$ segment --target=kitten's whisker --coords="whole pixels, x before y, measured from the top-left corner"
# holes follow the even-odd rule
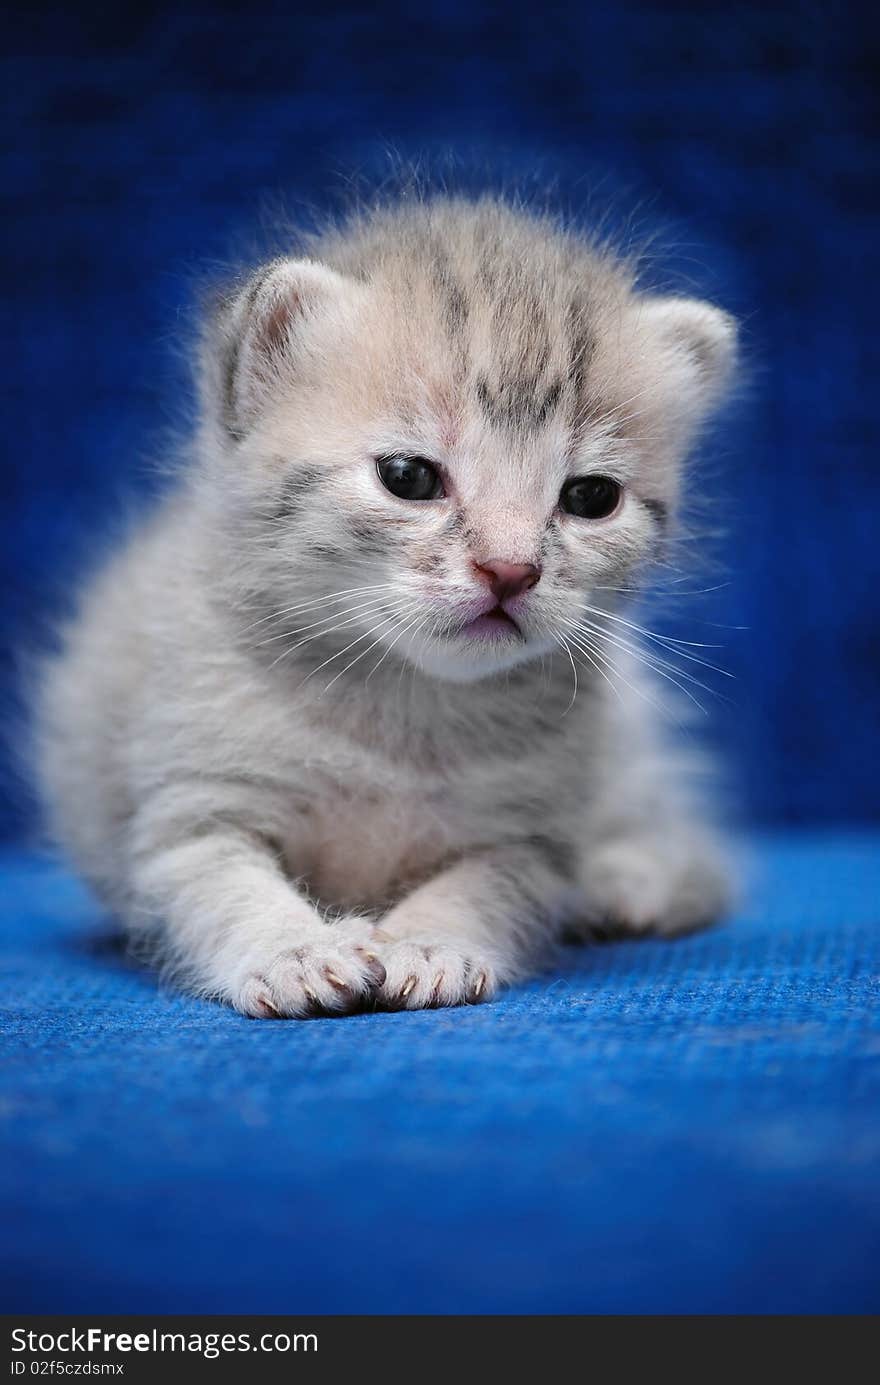
[[[395,691],[395,707],[399,709],[404,671],[409,671],[410,679],[414,681],[415,673],[415,667],[412,662],[406,659],[401,659]],[[414,633],[417,637],[431,618],[427,612],[421,622],[416,625]],[[434,626],[436,627],[436,620]]]
[[[283,651],[269,667],[271,669],[284,659],[310,643],[333,634],[337,631],[357,624],[362,617],[358,614],[340,622],[326,627],[318,631],[302,640],[298,641],[289,648]],[[397,608],[391,607],[392,612]]]
[[[690,673],[662,658],[652,650],[647,650],[637,642],[620,635],[611,633],[594,623],[586,621],[578,624],[583,631],[589,630],[595,636],[637,658],[647,666],[659,672],[665,669],[704,691],[711,696],[727,701],[722,694],[708,684],[702,682]],[[678,655],[678,651],[668,651],[674,653]],[[681,653],[680,657],[689,657]]]
[[[567,715],[575,703],[578,690],[578,685],[577,668],[568,643],[562,635],[555,632],[553,634],[554,640],[563,648],[570,662],[573,674],[574,684],[571,698],[562,716]],[[543,659],[542,661],[542,673],[543,671]]]
[[[309,597],[304,601],[296,601],[286,607],[280,607],[248,625],[244,630],[251,630],[269,620],[276,620],[280,616],[293,614],[298,611],[305,611],[311,607],[318,607],[329,601],[340,601],[343,597],[366,596],[374,591],[385,591],[392,583],[387,582],[376,582],[368,586],[350,587],[343,587],[334,591],[326,591],[318,596]]]
[[[649,655],[638,646],[611,636],[597,627],[580,625],[579,628],[584,636],[590,635],[620,649],[645,666],[674,685],[700,710],[703,715],[707,715],[707,710],[703,705],[674,674],[713,696],[720,696],[716,691],[688,674]]]
[[[588,645],[579,637],[569,634],[569,638],[582,655],[588,659],[592,670],[596,672],[608,683],[618,700],[622,700],[619,688],[604,670],[602,664],[619,674],[619,671],[612,662],[602,657],[593,647]],[[601,657],[602,665],[597,661]]]
[[[416,619],[398,633],[386,649],[372,669],[365,680],[365,685],[388,656],[402,636],[415,625],[419,628],[426,622],[427,616],[420,618],[417,615]]]
[[[330,637],[341,630],[345,630],[358,623],[361,618],[361,614],[356,614],[338,622],[333,622],[326,624],[312,634],[294,642],[282,651],[273,663],[269,665],[270,669],[283,660],[309,644],[326,637]],[[297,632],[288,632],[289,636]]]
[[[302,681],[304,683],[337,659],[342,657],[363,640],[368,638],[379,629],[386,625],[393,625],[401,615],[405,615],[414,603],[405,603],[403,606],[393,609],[389,615],[363,633],[341,650],[335,652],[309,673]]]
[[[671,709],[657,702],[642,688],[628,680],[616,664],[591,643],[587,646],[581,639],[569,636],[576,648],[592,662],[597,659],[615,674],[622,683],[649,705],[663,717],[672,719],[681,728],[681,722]],[[611,685],[620,699],[620,693],[608,676],[603,674]]]
[[[384,583],[363,587],[356,587],[327,594],[274,611],[244,627],[241,633],[246,633],[264,623],[282,618],[288,615],[297,614],[308,609],[353,595],[364,595],[391,588],[396,584]]]
[[[332,619],[339,617],[357,616],[379,608],[388,601],[388,597],[375,597],[368,601],[344,608],[340,611],[334,612]],[[260,648],[282,639],[287,639],[328,622],[328,617],[325,613],[321,618],[307,625],[278,633],[258,642],[255,647]],[[337,625],[331,628],[339,628]]]
[[[729,580],[706,588],[687,591],[680,591],[670,592],[667,587],[677,585],[687,579],[686,575],[675,578],[662,578],[649,583],[650,589],[659,597],[663,599],[669,596],[684,597],[698,596],[713,593],[730,586]],[[633,587],[624,587],[608,585],[596,585],[591,590],[636,595],[645,595],[645,588]]]
[[[329,592],[272,611],[245,627],[243,633],[247,632],[263,624],[277,620],[287,616],[295,615],[354,597],[369,596],[393,589],[395,584],[384,583]]]
[[[582,633],[587,633],[627,653],[658,672],[665,669],[714,696],[720,696],[716,690],[705,684],[685,670],[681,670],[675,665],[662,658],[652,650],[646,649],[636,641],[606,630],[597,624],[587,621],[578,622],[578,627]]]
[[[322,696],[347,672],[374,648],[382,642],[381,636],[353,659],[331,679],[324,689],[321,695]],[[400,630],[391,643],[386,649],[379,661],[379,665],[401,637],[405,630],[411,628],[420,618],[417,614],[409,625],[405,626]],[[397,613],[400,620],[406,620],[407,611],[401,616]],[[373,634],[377,628],[381,630],[381,623],[380,626],[370,630],[367,634]],[[348,648],[355,647],[353,645]]]
[[[683,645],[693,648],[723,648],[723,646],[673,638],[658,634],[638,624],[599,608],[587,605],[584,609],[593,614],[612,621],[636,632],[639,636],[653,640],[678,656],[703,666],[725,677],[735,677],[729,671],[677,647]]]

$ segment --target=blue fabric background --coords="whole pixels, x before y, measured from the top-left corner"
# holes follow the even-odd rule
[[[133,1312],[855,1312],[880,1310],[880,1159],[879,854],[875,836],[764,841],[756,858],[755,898],[728,927],[676,943],[646,942],[567,950],[557,970],[483,1007],[296,1023],[252,1022],[198,1001],[157,993],[153,977],[121,966],[112,944],[95,939],[94,909],[68,878],[18,855],[4,859],[0,928],[10,935],[5,1171],[0,1206],[4,1259],[0,1297],[8,1311]]]
[[[122,966],[108,942],[97,941],[93,907],[68,879],[22,857],[6,857],[0,926],[11,934],[7,1135],[0,1214],[7,1268],[0,1300],[17,1312],[754,1312],[865,1312],[880,1309],[879,1071],[880,857],[874,837],[766,841],[759,854],[759,900],[727,928],[674,943],[646,942],[567,950],[559,969],[487,1006],[285,1024],[252,1022],[196,1000],[156,993],[152,976]]]
[[[758,839],[755,877],[737,918],[700,938],[567,951],[556,970],[482,1008],[295,1024],[253,1024],[223,1009],[164,993],[151,975],[128,966],[93,904],[67,874],[12,844],[0,856],[4,1145],[0,1189],[3,1306],[16,1311],[860,1311],[880,1308],[880,1041],[877,1002],[880,839],[863,826],[878,815],[878,274],[878,23],[875,5],[624,0],[608,5],[369,4],[188,3],[6,9],[0,76],[5,128],[0,169],[8,320],[0,341],[6,459],[0,473],[0,714],[18,741],[13,689],[18,653],[104,538],[123,497],[151,489],[153,463],[188,412],[179,348],[200,267],[247,250],[265,198],[305,214],[354,169],[373,182],[388,173],[388,143],[403,157],[463,155],[466,185],[480,173],[558,182],[563,205],[613,204],[645,228],[669,227],[671,270],[743,315],[751,381],[748,399],[708,451],[724,537],[717,569],[696,584],[722,587],[663,616],[698,640],[719,629],[736,686],[715,721],[741,777],[747,816],[786,832]],[[22,837],[34,824],[26,796],[0,759],[0,836]]]

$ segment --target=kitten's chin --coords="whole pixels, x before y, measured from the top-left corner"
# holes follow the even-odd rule
[[[540,658],[550,650],[551,645],[519,639],[515,641],[487,643],[457,640],[422,643],[418,649],[406,650],[405,655],[407,661],[417,667],[424,675],[451,683],[473,683],[507,671]]]

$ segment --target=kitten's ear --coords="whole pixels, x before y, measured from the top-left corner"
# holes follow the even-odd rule
[[[357,285],[320,263],[304,260],[277,260],[258,272],[235,298],[223,304],[210,323],[203,353],[203,377],[204,403],[232,439],[241,438],[285,380],[289,379],[308,342],[309,330],[317,323],[343,314],[357,292]]]
[[[737,357],[737,324],[730,315],[707,302],[683,297],[653,297],[643,299],[638,307],[637,330],[652,352],[658,352],[664,379],[660,387],[668,396],[670,405],[681,413],[682,425],[695,429],[723,398],[731,383]]]

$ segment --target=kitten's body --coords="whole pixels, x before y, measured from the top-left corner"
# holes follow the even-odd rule
[[[705,305],[637,297],[628,268],[550,226],[494,203],[438,203],[368,218],[313,248],[315,261],[277,262],[228,302],[205,340],[203,420],[192,465],[155,516],[93,584],[45,683],[40,719],[43,780],[57,835],[108,903],[193,986],[256,1016],[348,1009],[370,997],[408,1007],[481,999],[532,965],[560,930],[598,922],[673,932],[711,919],[725,892],[711,843],[687,811],[681,763],[660,750],[638,663],[631,658],[614,588],[628,587],[658,548],[679,493],[679,460],[729,366],[730,322]],[[443,471],[444,496],[421,503],[382,491],[375,456],[429,457]],[[618,512],[594,522],[558,511],[559,486],[580,474],[614,476],[622,488]],[[540,584],[499,600],[499,633],[469,634],[463,627],[489,609],[484,565],[498,559],[540,572]],[[576,625],[588,600],[609,613],[595,638]]]

